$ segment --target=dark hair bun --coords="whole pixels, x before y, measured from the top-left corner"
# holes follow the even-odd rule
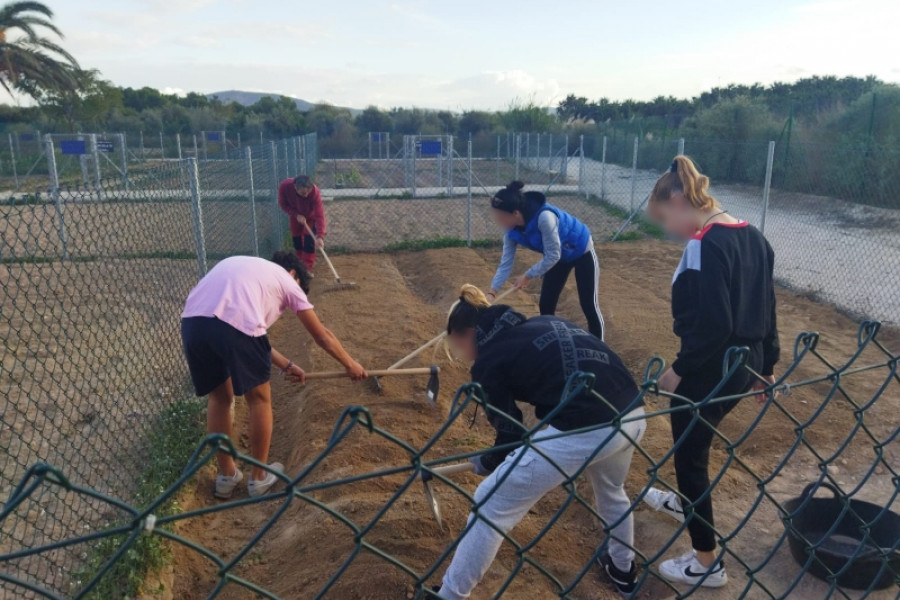
[[[524,182],[518,180],[514,180],[507,185],[507,189],[513,191],[521,191],[525,186]]]

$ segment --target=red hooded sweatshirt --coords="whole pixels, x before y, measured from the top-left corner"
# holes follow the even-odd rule
[[[308,196],[300,196],[297,192],[292,178],[284,180],[279,186],[278,193],[278,203],[280,207],[290,218],[290,229],[292,237],[304,237],[307,233],[304,226],[295,219],[299,214],[305,217],[309,225],[315,232],[318,237],[324,237],[326,233],[326,224],[323,204],[318,186],[313,186]]]

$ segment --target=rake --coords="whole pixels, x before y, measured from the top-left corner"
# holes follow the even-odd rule
[[[358,285],[354,282],[345,282],[341,279],[332,262],[323,248],[319,247],[318,250],[319,250],[331,271],[335,280],[335,284],[326,291],[354,290],[358,289]],[[304,223],[304,226],[309,235],[315,238],[315,235],[307,223]]]

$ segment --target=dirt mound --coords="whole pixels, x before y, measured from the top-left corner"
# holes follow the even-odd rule
[[[311,471],[303,484],[322,483],[306,502],[297,498],[234,572],[285,599],[314,598],[337,572],[344,571],[323,598],[383,600],[412,597],[410,569],[422,573],[436,562],[453,538],[437,529],[417,484],[410,487],[380,514],[385,504],[405,484],[406,476],[392,475],[332,485],[327,482],[410,464],[410,452],[401,445],[357,428]],[[360,286],[358,291],[323,293],[329,282],[317,278],[312,296],[317,312],[367,367],[384,368],[442,330],[444,314],[462,282],[484,285],[492,276],[498,252],[456,249],[393,255],[351,255],[338,258],[337,269]],[[422,448],[446,421],[453,392],[468,379],[465,367],[441,359],[442,394],[436,411],[424,402],[425,378],[384,379],[385,394],[376,396],[370,383],[318,382],[302,389],[277,380],[274,384],[275,432],[271,458],[284,462],[290,475],[297,475],[308,467],[325,446],[343,410],[349,405],[366,405],[376,426],[386,429],[411,448]],[[601,278],[600,302],[610,328],[608,340],[640,379],[648,358],[659,352],[671,361],[676,349],[668,303],[671,274],[681,252],[677,246],[660,242],[600,246]],[[715,493],[718,525],[728,532],[738,527],[756,500],[758,478],[770,475],[796,438],[797,421],[773,409],[739,446]],[[574,581],[602,538],[602,530],[586,510],[572,506],[529,555],[562,582]],[[819,349],[828,356],[846,357],[855,343],[856,325],[829,309],[785,292],[779,295],[785,362],[789,361],[791,342],[799,331],[817,329],[824,335]],[[185,521],[178,532],[229,559],[238,551],[279,507],[270,501]],[[773,506],[766,504],[728,542],[750,564],[759,564],[783,532]],[[272,345],[311,371],[336,368],[334,362],[311,343],[297,320],[287,315],[272,331]],[[478,450],[492,444],[493,429],[481,414],[470,429],[466,419],[454,423],[428,453],[429,459]],[[847,402],[830,405],[805,435],[825,456],[837,450],[856,424]],[[175,598],[205,598],[216,582],[215,570],[195,553],[177,549]],[[673,524],[639,507],[636,520],[636,545],[650,556],[657,552],[676,533]],[[796,494],[815,475],[817,459],[803,450],[790,459],[787,477],[779,477],[768,485],[780,500]],[[505,599],[558,599],[550,580],[533,567],[525,566],[504,595]],[[522,543],[532,539],[561,507],[563,496],[559,489],[543,499],[511,534]],[[472,598],[490,599],[516,567],[517,555],[507,543]],[[446,525],[455,535],[465,523],[470,501],[444,484],[438,486]],[[672,444],[665,415],[651,418],[642,446],[653,461],[661,460]],[[871,443],[857,435],[841,471],[849,486],[872,461]],[[820,406],[826,389],[808,387],[794,393],[788,406],[798,421],[809,419]],[[646,458],[636,456],[627,486],[632,497],[647,484],[649,471],[675,484],[668,462],[657,470]],[[722,425],[724,435],[738,441],[759,413],[755,403],[745,401]],[[777,590],[797,572],[784,550],[757,576]],[[570,595],[577,598],[596,600],[618,597],[590,572]],[[583,323],[572,280],[562,296],[558,314]],[[214,474],[211,466],[198,480],[197,493],[186,508],[214,504],[209,495]],[[896,407],[883,402],[872,409],[873,431],[888,430]],[[857,397],[868,398],[881,382],[871,378],[845,383]],[[364,529],[364,543],[401,561],[403,567],[365,549],[358,553],[357,532]],[[671,597],[662,585],[649,581],[640,598]],[[725,467],[729,454],[719,442],[713,447],[713,469]],[[519,311],[536,315],[535,302],[523,293],[514,300]],[[825,372],[813,361],[798,368],[797,380]],[[471,494],[480,478],[466,474],[453,479]],[[229,584],[220,598],[250,598],[254,595]],[[731,570],[735,595],[747,582],[737,567]],[[245,409],[238,399],[237,431],[245,431]],[[521,253],[516,272],[520,272],[537,257]],[[815,582],[804,582],[810,597],[824,597]],[[666,556],[687,548],[686,536],[681,536]],[[885,450],[897,465],[900,453],[895,442]],[[589,486],[579,481],[579,493],[590,499]],[[432,582],[437,584],[447,562],[437,567]],[[432,357],[428,352],[413,365],[427,365]],[[715,593],[697,593],[697,598],[718,598]]]

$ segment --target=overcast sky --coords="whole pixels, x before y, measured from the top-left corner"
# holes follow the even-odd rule
[[[120,85],[206,93],[230,89],[272,92],[348,106],[414,106],[455,109],[501,109],[517,98],[552,105],[570,93],[591,97],[648,99],[661,94],[688,98],[719,84],[788,81],[815,74],[876,75],[888,81],[900,82],[900,0],[668,0],[452,0],[448,1],[376,0],[48,0],[66,37],[65,43],[84,67],[99,68],[106,78]]]

